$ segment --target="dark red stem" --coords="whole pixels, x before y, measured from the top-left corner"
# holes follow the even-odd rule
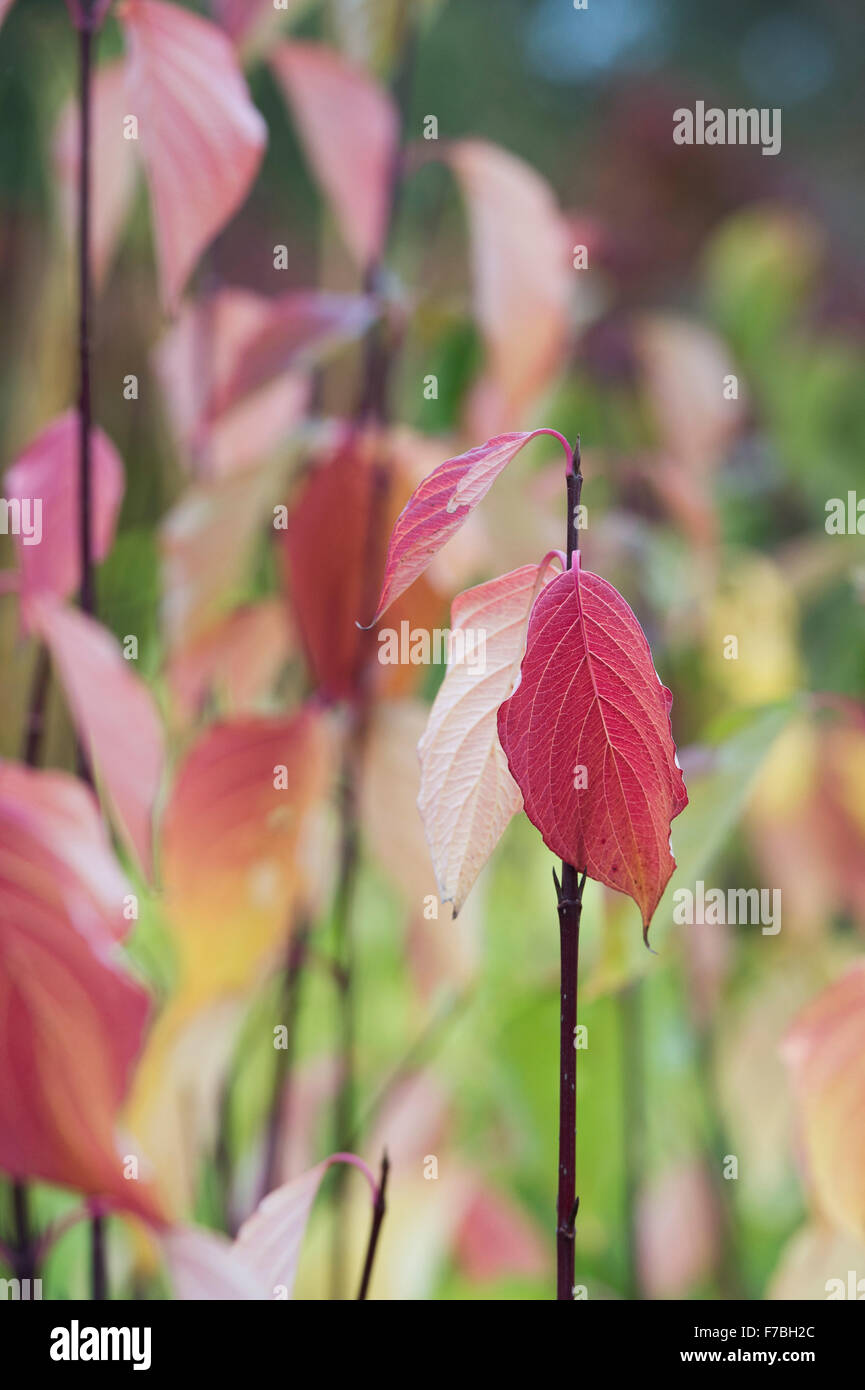
[[[378,1190],[373,1210],[372,1222],[359,1291],[357,1297],[358,1301],[365,1301],[367,1297],[373,1266],[382,1224],[386,1209],[386,1188],[390,1164],[386,1150],[382,1158]]]
[[[560,1047],[558,1177],[556,1238],[557,1260],[557,1302],[573,1299],[575,1259],[575,1224],[579,1201],[576,1195],[576,1131],[577,1109],[576,1080],[576,1046],[579,934],[586,873],[563,861],[561,884],[555,874],[560,935]],[[580,442],[579,435],[573,454],[572,470],[566,475],[568,516],[567,533],[567,565],[570,570],[574,554],[579,550],[577,535],[577,509],[580,504],[582,484]]]

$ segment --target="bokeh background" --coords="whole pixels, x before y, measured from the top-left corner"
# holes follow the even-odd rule
[[[549,1298],[553,1264],[559,950],[550,856],[526,818],[516,817],[458,919],[425,915],[435,888],[418,816],[416,745],[443,668],[402,667],[364,685],[363,719],[326,654],[356,640],[346,594],[369,500],[346,485],[318,500],[306,490],[340,447],[351,451],[345,472],[389,469],[392,513],[432,466],[497,432],[546,424],[583,443],[584,562],[616,584],[639,616],[674,702],[673,723],[692,803],[672,830],[679,865],[644,948],[635,904],[589,883],[583,917],[579,1012],[589,1043],[579,1055],[577,1278],[592,1298],[826,1297],[826,1280],[865,1270],[865,995],[837,1009],[830,991],[857,979],[865,920],[865,553],[861,536],[828,534],[826,503],[861,488],[865,425],[862,12],[854,3],[689,5],[682,0],[593,0],[579,13],[565,0],[335,1],[317,4],[197,7],[237,38],[251,94],[267,125],[267,152],[247,198],[201,258],[173,321],[159,305],[148,193],[139,178],[95,298],[94,416],[118,449],[127,479],[115,540],[98,573],[98,618],[119,639],[138,636],[137,672],[157,701],[168,757],[157,808],[158,873],[149,885],[117,844],[141,903],[127,955],[154,1004],[121,1125],[181,1217],[228,1230],[252,1208],[270,1141],[273,1175],[285,1180],[332,1151],[342,1050],[339,963],[351,936],[356,1081],[350,1145],[375,1168],[386,1143],[394,1169],[372,1296],[421,1299]],[[361,278],[270,60],[280,44],[300,38],[328,43],[401,100],[409,157],[377,289],[387,301],[386,410],[357,424],[370,342],[349,341],[313,367],[294,363],[191,443],[201,384],[242,342],[243,315],[292,290],[359,291]],[[6,467],[76,398],[75,278],[58,129],[75,86],[75,38],[60,0],[18,0],[0,29],[1,464]],[[272,810],[244,808],[220,845],[182,778],[217,763],[214,740],[238,734],[238,778],[248,721],[294,718],[305,701],[325,712],[328,771],[313,775],[305,746],[293,771],[310,813],[289,915],[274,921],[249,876]],[[552,440],[519,457],[405,612],[419,625],[443,625],[457,591],[564,545],[564,485]],[[783,109],[783,150],[673,145],[672,111],[696,102]],[[297,1293],[320,1298],[332,1291],[333,1211],[344,1200],[344,1266],[359,1265],[369,1212],[359,1185],[345,1193],[328,1177],[304,1247]],[[37,654],[11,593],[0,599],[0,754],[18,760]],[[696,884],[782,891],[782,928],[674,924],[672,892]],[[118,1215],[109,1223],[115,1296],[171,1296],[154,1243]],[[77,1225],[55,1245],[43,1269],[46,1297],[79,1297],[88,1286],[86,1231]],[[52,681],[39,763],[73,772],[74,738],[62,690]],[[547,197],[564,230],[561,268],[542,268],[534,218]],[[30,1197],[37,1226],[76,1204],[65,1190],[33,1182]],[[551,316],[564,328],[529,370],[520,352]],[[472,180],[445,145],[482,141]],[[123,52],[113,12],[98,43],[100,63]],[[293,532],[273,531],[273,504],[303,516]],[[273,1049],[273,1027],[291,1027],[290,1068]],[[345,875],[345,827],[356,837],[357,864]],[[484,163],[491,144],[524,164]],[[585,245],[588,268],[572,269],[568,248]],[[138,400],[123,399],[125,374],[138,375]],[[309,589],[332,595],[310,618]],[[4,570],[16,566],[11,538],[2,538]],[[432,113],[440,141],[421,138]]]

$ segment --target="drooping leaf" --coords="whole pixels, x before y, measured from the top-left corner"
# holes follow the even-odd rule
[[[90,790],[66,774],[38,772],[6,762],[0,765],[0,1069],[5,1080],[0,1090],[0,1168],[7,1174],[70,1186],[156,1221],[161,1218],[154,1198],[143,1183],[126,1178],[114,1128],[148,1016],[148,998],[116,956],[116,944],[129,925],[124,919],[124,897],[130,890],[114,859]]]
[[[270,1193],[242,1226],[234,1243],[205,1231],[178,1226],[165,1237],[164,1245],[176,1295],[180,1300],[284,1299],[292,1296],[302,1242],[315,1197],[325,1173],[335,1163],[347,1163],[359,1169],[368,1180],[373,1204],[377,1195],[377,1183],[366,1164],[352,1153],[333,1154],[299,1177]]]
[[[41,507],[41,528],[39,544],[29,544],[22,534],[15,537],[21,579],[20,588],[24,624],[29,627],[28,603],[36,595],[49,595],[59,599],[69,598],[80,584],[78,415],[70,410],[46,427],[7,471],[4,486],[6,498],[39,503]],[[111,547],[124,486],[123,466],[116,450],[104,432],[97,428],[92,434],[92,545],[94,561],[101,562]]]
[[[92,178],[90,238],[93,276],[96,283],[101,284],[108,270],[131,205],[138,169],[136,141],[124,138],[123,121],[129,110],[125,65],[121,60],[98,67],[92,77],[91,135],[92,145]],[[71,97],[61,113],[56,132],[54,150],[63,215],[70,242],[74,241],[78,195],[80,130],[77,95]]]
[[[471,230],[475,312],[488,346],[491,376],[497,396],[497,418],[520,419],[526,407],[548,383],[560,363],[568,322],[568,313],[574,273],[569,267],[567,226],[548,184],[533,168],[507,151],[480,139],[450,143],[445,155],[460,183],[467,202]]]
[[[389,542],[383,586],[375,614],[369,622],[371,627],[389,606],[420,575],[487,493],[498,475],[529,441],[540,435],[552,435],[560,440],[569,460],[570,451],[565,441],[552,430],[537,429],[532,431],[499,435],[463,454],[442,463],[414,491],[396,521]]]
[[[171,311],[200,254],[243,203],[260,164],[266,140],[266,124],[252,103],[230,39],[217,26],[177,5],[155,0],[126,0],[120,12],[128,49],[127,87],[131,114],[138,118],[140,144],[151,192],[162,299]]]
[[[498,738],[497,709],[512,691],[524,649],[526,629],[532,603],[549,570],[546,563],[541,566],[529,565],[462,593],[453,603],[450,629],[454,656],[431,709],[428,724],[419,745],[421,783],[418,803],[429,843],[442,903],[451,901],[455,917],[511,818],[522,807],[522,796],[508,768],[507,759]]]
[[[271,55],[271,63],[293,109],[309,161],[333,208],[346,244],[363,271],[373,264],[381,254],[386,236],[392,174],[399,135],[399,119],[391,97],[360,69],[333,49],[318,44],[295,42],[281,44]]]
[[[670,851],[670,823],[688,802],[670,730],[671,695],[659,681],[645,635],[627,603],[607,581],[580,568],[578,555],[574,567],[548,584],[533,607],[519,683],[498,714],[498,729],[511,771],[523,795],[526,813],[553,852],[589,876],[634,898],[642,913],[644,933],[676,864]]]
[[[865,1239],[865,1020],[865,961],[858,960],[836,981],[820,993],[796,1020],[784,1043],[784,1056],[792,1075],[809,1178],[818,1208],[837,1229],[861,1240]]]
[[[44,598],[34,605],[34,622],[57,667],[77,734],[99,783],[104,787],[119,829],[146,876],[153,874],[153,812],[162,777],[165,757],[163,727],[151,693],[124,656],[115,638],[92,617]]]

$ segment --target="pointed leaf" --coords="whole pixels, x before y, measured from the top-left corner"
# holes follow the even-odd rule
[[[78,452],[79,447],[77,411],[69,411],[45,428],[6,472],[5,497],[41,502],[41,538],[38,544],[28,544],[21,535],[15,537],[21,576],[20,589],[25,626],[29,623],[27,608],[30,598],[42,594],[65,600],[77,590],[80,582]],[[95,429],[92,438],[93,557],[99,563],[113,544],[116,520],[124,488],[123,466],[114,446],[102,430]]]
[[[152,695],[124,657],[116,639],[91,617],[48,600],[40,600],[34,610],[34,621],[57,666],[77,733],[96,776],[104,787],[121,833],[147,876],[152,874],[153,812],[162,777],[165,755],[162,725]]]
[[[230,39],[215,25],[179,6],[156,0],[125,0],[120,12],[128,49],[128,85],[130,112],[139,118],[139,138],[151,191],[162,297],[168,309],[172,308],[201,253],[243,203],[258,169],[266,141],[266,124],[252,103]]]
[[[580,569],[577,555],[575,567],[552,581],[542,592],[532,612],[519,683],[498,714],[499,734],[511,771],[523,794],[526,812],[554,853],[589,876],[636,899],[643,916],[644,934],[675,864],[669,848],[670,822],[688,803],[670,729],[671,694],[659,681],[645,635],[625,601],[606,580]]]
[[[522,808],[522,796],[510,773],[497,731],[497,709],[510,694],[519,671],[530,610],[548,570],[546,562],[540,567],[531,564],[461,594],[453,603],[451,616],[452,650],[458,658],[451,663],[431,709],[428,724],[419,745],[421,780],[418,804],[425,827],[442,902],[452,902],[454,917],[460,910],[474,882],[514,814]]]
[[[10,764],[0,764],[0,1074],[0,1169],[13,1176],[63,1184],[108,1200],[152,1220],[161,1219],[153,1198],[144,1184],[126,1179],[114,1129],[142,1037],[148,1012],[148,997],[113,955],[116,941],[123,931],[123,896],[129,889],[114,860],[92,794],[67,774],[37,772]]]
[[[570,462],[570,450],[565,440],[554,431],[542,428],[527,432],[502,434],[463,454],[442,463],[415,490],[394,525],[388,548],[383,586],[377,610],[369,625],[373,624],[399,595],[421,574],[487,493],[498,475],[529,441],[540,435],[551,435],[560,441]]]
[[[399,136],[399,119],[391,98],[360,69],[333,50],[318,44],[294,42],[280,45],[271,56],[271,63],[293,109],[308,158],[334,209],[344,240],[363,271],[369,268],[381,255],[387,230],[391,183]]]

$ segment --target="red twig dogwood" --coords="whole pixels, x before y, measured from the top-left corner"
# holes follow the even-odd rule
[[[629,605],[609,582],[583,568],[577,540],[577,519],[582,481],[579,452],[554,430],[502,434],[434,469],[414,492],[393,527],[375,622],[424,570],[488,492],[500,472],[529,441],[542,434],[557,438],[565,451],[569,514],[567,550],[459,595],[453,604],[452,630],[482,630],[485,650],[483,677],[469,667],[465,642],[449,665],[420,745],[421,785],[419,800],[442,901],[452,903],[455,916],[512,815],[522,807],[562,865],[561,881],[556,877],[562,961],[557,1298],[573,1298],[575,1189],[576,1058],[575,1054],[578,941],[583,889],[587,876],[634,898],[641,912],[644,938],[675,864],[670,845],[670,823],[688,803],[670,726],[671,695],[658,678],[645,635]]]

